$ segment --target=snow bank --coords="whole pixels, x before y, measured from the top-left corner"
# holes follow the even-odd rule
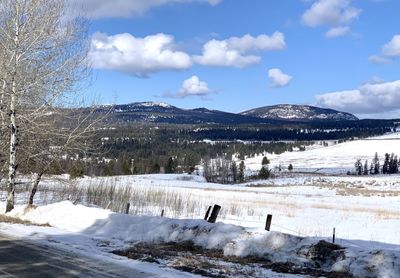
[[[256,256],[274,262],[288,262],[305,267],[320,267],[326,271],[347,271],[352,273],[357,277],[400,277],[400,252],[395,250],[365,249],[351,246],[351,242],[345,249],[323,242],[316,238],[306,238],[275,232],[251,232],[239,226],[220,223],[212,224],[202,220],[179,220],[162,217],[136,216],[114,213],[110,211],[97,208],[71,204],[70,200],[62,202],[27,210],[22,205],[8,214],[42,224],[47,223],[56,228],[63,230],[65,234],[76,233],[93,238],[102,238],[109,241],[115,240],[122,241],[127,245],[139,242],[155,243],[191,241],[204,248],[215,248],[222,249],[225,255],[244,256]]]
[[[117,239],[128,242],[169,242],[192,241],[196,244],[205,248],[221,248],[244,232],[244,228],[238,226],[222,224],[223,223],[211,224],[202,220],[180,220],[163,217],[137,216],[116,213],[106,210],[98,208],[72,204],[69,200],[61,202],[39,207],[35,209],[27,210],[22,206],[17,207],[7,215],[13,216],[39,224],[48,224],[54,227],[73,233],[82,233],[91,236]]]

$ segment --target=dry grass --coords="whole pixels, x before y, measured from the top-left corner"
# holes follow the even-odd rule
[[[0,214],[0,222],[3,223],[19,224],[26,225],[35,226],[50,227],[50,225],[46,223],[47,224],[36,224],[29,221],[20,219],[21,218],[7,216],[2,214]]]
[[[312,208],[329,210],[333,210],[345,212],[351,215],[351,213],[364,213],[373,215],[375,218],[380,219],[399,219],[400,217],[400,212],[387,209],[375,208],[362,207],[340,206],[336,205],[320,204],[315,204],[317,205],[312,205]]]
[[[351,183],[343,181],[339,181],[333,182],[325,180],[322,180],[317,183],[312,185],[322,188],[327,188],[332,190],[336,190],[336,194],[342,196],[362,196],[366,197],[377,196],[383,197],[388,196],[400,196],[400,190],[393,190],[377,189],[365,187],[365,185],[372,186],[377,182],[373,181],[359,181]]]

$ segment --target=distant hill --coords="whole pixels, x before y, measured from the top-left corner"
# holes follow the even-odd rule
[[[358,118],[350,113],[342,112],[331,109],[322,108],[306,105],[295,105],[283,104],[279,105],[267,106],[253,109],[240,113],[241,115],[273,120],[300,121],[328,121],[351,120],[358,120]]]
[[[334,110],[302,105],[279,105],[257,108],[237,114],[215,110],[210,110],[205,108],[187,109],[179,108],[163,102],[135,102],[137,103],[124,104],[109,106],[101,106],[97,108],[97,112],[106,111],[110,111],[113,123],[130,123],[134,122],[151,123],[184,124],[219,124],[226,125],[249,124],[280,124],[298,122],[326,122],[324,123],[343,121],[341,120],[352,121],[359,119],[351,114]]]
[[[271,122],[270,120],[254,117],[214,110],[210,110],[205,108],[187,109],[183,109],[161,102],[139,102],[128,104],[116,105],[112,107],[111,112],[115,119],[119,122],[140,122],[159,123],[182,124],[251,124],[255,124]]]

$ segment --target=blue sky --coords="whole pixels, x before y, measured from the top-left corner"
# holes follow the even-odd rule
[[[362,117],[400,117],[400,86],[399,67],[400,45],[400,0],[281,0],[277,1],[253,0],[82,0],[90,18],[91,49],[89,54],[94,68],[94,80],[89,92],[97,94],[103,103],[126,103],[142,101],[160,101],[184,108],[204,107],[233,112],[238,112],[261,106],[285,103],[317,105],[354,113]]]

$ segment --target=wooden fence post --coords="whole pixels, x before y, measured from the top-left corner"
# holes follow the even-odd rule
[[[266,221],[265,230],[270,231],[270,229],[272,221],[272,215],[268,214],[267,217]]]
[[[333,232],[332,243],[335,243],[335,228],[333,228]]]
[[[125,213],[128,214],[129,214],[130,204],[131,203],[127,203],[126,208],[126,209]]]
[[[209,214],[211,210],[211,207],[213,206],[209,206],[206,212],[204,219],[205,220],[207,221],[209,216]]]
[[[216,204],[215,204],[212,210],[210,218],[208,220],[209,223],[215,223],[217,219],[219,213],[221,209],[221,206],[220,206]]]

